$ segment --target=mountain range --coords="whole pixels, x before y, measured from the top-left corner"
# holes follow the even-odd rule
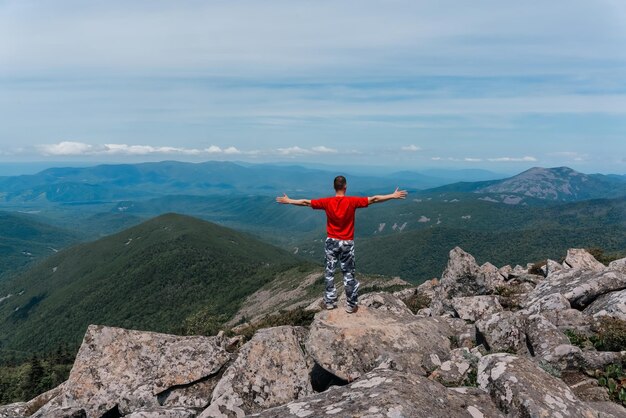
[[[0,204],[11,206],[80,203],[94,204],[129,199],[146,199],[166,195],[230,195],[234,194],[253,195],[275,195],[283,192],[310,195],[324,194],[332,191],[332,178],[338,173],[331,171],[295,166],[285,166],[262,164],[239,164],[231,162],[212,161],[201,163],[187,163],[172,161],[154,163],[103,165],[88,167],[50,168],[33,175],[0,177]],[[579,173],[566,167],[550,168],[534,168],[507,179],[455,183],[447,185],[464,175],[466,179],[494,178],[498,176],[480,171],[435,171],[430,175],[417,172],[404,171],[384,176],[362,175],[348,176],[351,193],[376,193],[399,186],[413,190],[422,190],[440,186],[431,192],[448,191],[493,193],[508,193],[520,196],[554,200],[578,200],[591,198],[614,197],[626,194],[626,180],[624,176]]]

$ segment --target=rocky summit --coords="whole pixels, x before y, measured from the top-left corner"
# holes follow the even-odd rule
[[[443,417],[447,418],[534,417],[625,418],[626,412],[619,391],[625,387],[626,339],[626,259],[618,260],[605,267],[584,250],[570,249],[563,262],[549,260],[538,265],[496,267],[488,262],[479,266],[471,255],[456,247],[450,253],[448,264],[440,279],[393,293],[371,293],[361,296],[358,312],[350,314],[341,309],[318,311],[310,326],[283,326],[258,330],[247,342],[243,336],[221,333],[216,336],[178,336],[95,325],[88,328],[67,382],[29,401],[0,407],[0,417],[84,417],[181,418],[204,417]]]

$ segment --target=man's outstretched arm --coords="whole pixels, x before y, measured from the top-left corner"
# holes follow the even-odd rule
[[[399,188],[396,188],[396,189],[393,193],[385,195],[377,195],[369,197],[368,196],[368,200],[369,204],[378,203],[393,199],[405,199],[408,193],[406,190],[399,190]]]
[[[285,193],[282,197],[277,197],[276,200],[279,203],[285,204],[289,204],[301,206],[311,206],[311,200],[307,199],[293,199],[289,198]]]

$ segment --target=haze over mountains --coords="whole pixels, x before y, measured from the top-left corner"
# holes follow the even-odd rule
[[[28,212],[30,217],[12,218],[11,222],[24,228],[49,228],[44,242],[31,241],[31,234],[0,235],[0,244],[7,256],[0,268],[0,278],[33,261],[42,259],[62,247],[78,241],[94,239],[123,230],[155,216],[170,212],[182,213],[252,233],[261,239],[319,262],[314,242],[323,236],[325,220],[321,212],[274,204],[274,196],[287,192],[293,197],[316,197],[332,194],[331,181],[336,173],[299,166],[219,162],[212,161],[198,164],[167,161],[159,163],[128,164],[73,168],[51,168],[36,174],[0,178],[0,210]],[[357,220],[357,236],[362,239],[440,228],[483,234],[476,242],[494,242],[481,248],[468,247],[477,255],[503,262],[513,262],[516,256],[506,260],[492,253],[502,238],[486,239],[485,234],[500,234],[504,231],[524,231],[527,237],[540,237],[540,230],[551,230],[556,243],[561,237],[564,244],[551,247],[554,252],[563,252],[565,244],[585,246],[584,238],[595,228],[601,228],[592,241],[610,252],[620,249],[624,215],[623,197],[626,193],[626,178],[622,175],[583,174],[565,167],[555,168],[532,168],[510,178],[482,180],[497,175],[483,170],[464,170],[413,172],[399,172],[377,176],[348,175],[350,194],[368,194],[387,193],[397,186],[410,189],[408,201],[387,203],[360,211]],[[444,253],[434,256],[432,263],[419,263],[426,268],[410,269],[409,279],[419,280],[438,271]],[[371,273],[406,273],[407,269],[369,269],[368,257],[363,263]],[[480,180],[441,185],[448,181],[444,177]],[[442,243],[442,248],[455,244],[451,238]],[[528,255],[518,251],[517,257],[526,259]],[[536,239],[531,239],[535,248],[541,244]],[[607,200],[586,203],[591,198]],[[374,257],[374,265],[385,265]],[[394,238],[385,246],[394,247]],[[576,236],[578,244],[569,241]],[[424,241],[423,250],[429,245]]]

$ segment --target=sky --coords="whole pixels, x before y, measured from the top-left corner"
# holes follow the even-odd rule
[[[480,1],[324,1],[271,0],[243,1],[150,1],[109,0],[105,2],[0,0],[0,163],[33,162],[74,164],[171,160],[190,161],[221,160],[386,167],[415,170],[430,168],[478,168],[513,173],[535,166],[568,166],[583,172],[626,173],[626,2],[620,0]]]

